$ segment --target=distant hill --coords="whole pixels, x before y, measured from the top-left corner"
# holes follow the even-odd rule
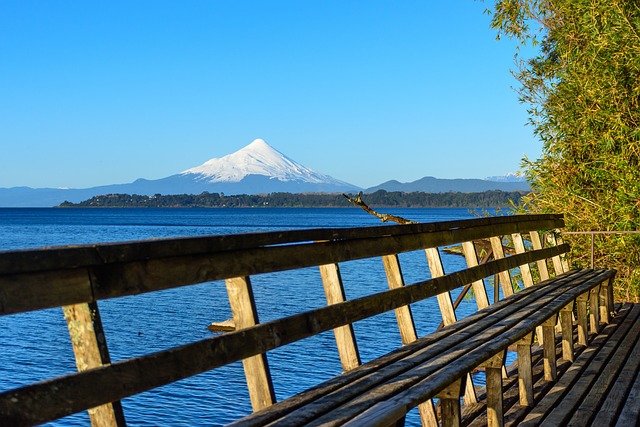
[[[372,193],[379,190],[391,191],[435,193],[452,192],[471,193],[475,192],[496,191],[504,191],[508,192],[515,191],[530,191],[530,187],[527,182],[505,182],[491,181],[479,179],[441,179],[428,176],[412,182],[404,183],[394,180],[388,181],[377,186],[366,189],[365,193]]]

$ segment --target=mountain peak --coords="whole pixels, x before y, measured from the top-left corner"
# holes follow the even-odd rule
[[[259,175],[282,181],[293,181],[317,184],[336,183],[345,184],[329,176],[321,174],[294,161],[272,147],[262,139],[258,138],[243,148],[229,155],[219,158],[213,158],[199,166],[183,171],[181,175],[193,174],[198,175],[196,179],[213,183],[220,182],[239,182],[251,175]]]

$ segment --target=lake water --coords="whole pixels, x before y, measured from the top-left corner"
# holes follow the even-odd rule
[[[291,229],[382,225],[377,219],[357,209],[39,209],[0,209],[0,250],[159,238]],[[100,308],[112,361],[117,361],[211,337],[206,325],[231,317],[224,282],[213,282],[154,293],[101,301]],[[132,426],[167,426],[222,425],[250,413],[251,408],[240,362],[125,399],[122,403],[128,424]],[[0,317],[0,392],[47,378],[75,372],[75,363],[65,321],[59,308],[23,314]],[[267,353],[277,398],[281,400],[340,373],[341,369],[332,332],[328,332]],[[260,321],[266,321],[325,305],[326,301],[317,267],[292,272],[259,275],[252,278]],[[354,326],[362,359],[368,361],[401,345],[394,314],[390,313],[359,322]],[[380,259],[341,263],[346,295],[351,299],[388,288]],[[472,218],[474,214],[466,209],[387,209],[382,211],[422,222],[429,222]],[[412,305],[419,335],[434,331],[441,319],[435,298]],[[400,258],[406,283],[411,283],[429,278],[424,251],[402,254]],[[56,426],[89,426],[88,414],[81,413],[50,423]],[[464,259],[459,256],[443,254],[444,271],[450,272],[465,268]],[[475,302],[465,300],[458,310],[458,317],[463,317],[475,311]],[[417,417],[413,413],[407,420],[407,425],[418,425]]]

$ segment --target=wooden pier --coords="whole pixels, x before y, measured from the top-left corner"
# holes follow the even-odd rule
[[[569,269],[565,255],[569,249],[556,232],[564,226],[562,215],[525,215],[423,224],[355,228],[321,229],[157,240],[5,252],[0,253],[0,315],[14,315],[44,308],[63,307],[79,372],[0,393],[0,425],[35,425],[87,410],[94,426],[126,426],[120,399],[242,360],[254,413],[232,423],[236,426],[295,425],[403,426],[406,413],[417,406],[423,425],[637,425],[640,408],[640,307],[630,304],[614,304],[612,291],[613,269]],[[175,348],[111,363],[100,318],[99,301],[224,279],[236,330]],[[333,329],[344,373],[301,393],[276,403],[268,359],[271,350]],[[328,302],[327,306],[260,324],[250,276],[317,266]],[[362,364],[353,323],[394,310],[403,346],[372,361]],[[379,258],[385,268],[389,290],[347,301],[339,264],[367,258]],[[410,304],[432,297],[437,299],[444,325],[434,333],[418,337]],[[398,253],[423,250],[432,279],[405,284]],[[478,312],[459,321],[450,292],[458,288],[472,289]],[[453,272],[444,271],[440,256],[441,248],[461,243],[468,268]],[[494,278],[504,298],[490,303],[484,279]],[[487,387],[474,386],[471,372],[484,369]],[[517,354],[516,362],[505,367],[505,354],[509,349]]]

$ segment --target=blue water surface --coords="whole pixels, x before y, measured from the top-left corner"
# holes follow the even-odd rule
[[[186,236],[193,236],[293,229],[382,225],[377,219],[358,209],[303,209],[58,209],[0,208],[0,251],[51,246]],[[208,338],[213,334],[205,326],[231,317],[224,282],[212,282],[153,293],[101,301],[100,308],[112,362],[121,360]],[[122,400],[125,416],[130,426],[167,426],[222,425],[252,412],[241,363],[240,362]],[[61,308],[0,317],[0,392],[38,381],[76,371],[72,348]],[[329,332],[269,352],[268,356],[278,401],[340,373],[341,369],[333,335]],[[260,320],[265,321],[327,305],[317,267],[297,271],[253,276],[252,280]],[[400,346],[400,338],[393,314],[389,313],[359,322],[354,326],[362,359],[368,361]],[[379,258],[345,263],[340,265],[347,297],[354,298],[387,289],[386,277]],[[475,214],[466,209],[380,209],[421,223],[472,218]],[[412,305],[418,332],[422,335],[434,331],[442,319],[435,298]],[[412,252],[400,255],[405,282],[410,283],[430,278],[424,252]],[[56,426],[89,426],[88,414],[80,413],[48,424]],[[442,254],[445,271],[450,272],[465,268],[464,260],[461,256]],[[475,301],[465,300],[458,310],[458,318],[475,312]],[[407,420],[407,425],[420,425],[414,412]],[[42,283],[44,293],[48,284]]]

